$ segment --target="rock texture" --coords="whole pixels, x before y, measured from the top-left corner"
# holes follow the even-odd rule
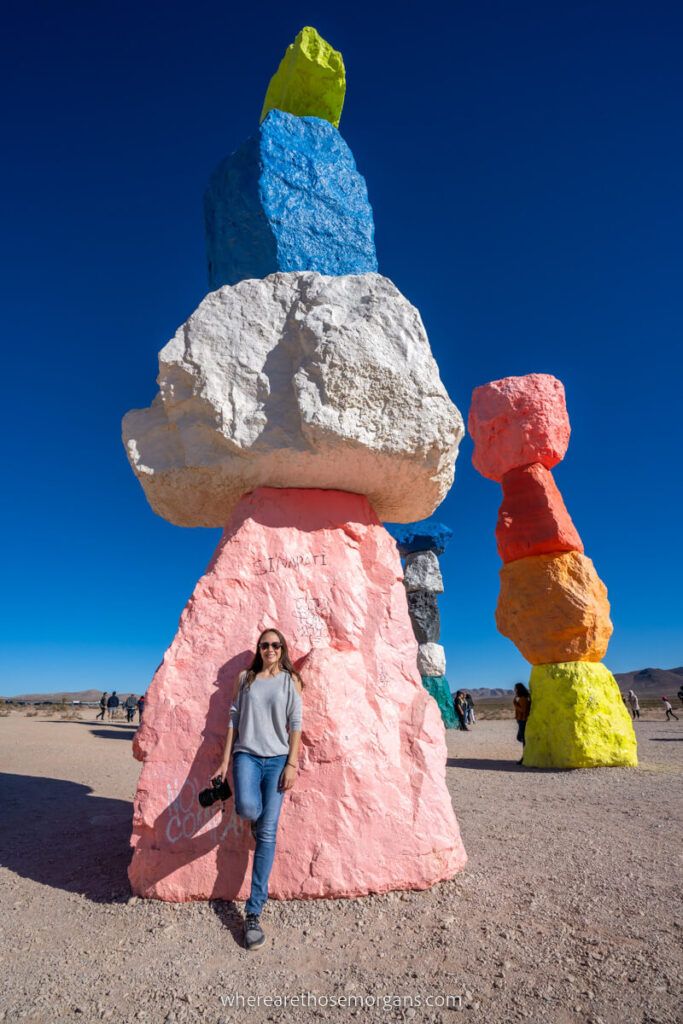
[[[210,289],[254,277],[264,277],[277,271],[315,271],[332,275],[355,274],[377,271],[373,217],[364,178],[358,171],[351,151],[335,127],[318,118],[301,118],[274,109],[260,127],[258,133],[218,165],[211,178],[204,197],[205,227]]]
[[[455,875],[466,859],[445,781],[446,750],[444,729],[438,707],[425,690],[415,669],[416,647],[408,617],[399,558],[394,545],[364,497],[340,492],[263,489],[241,500],[212,561],[182,615],[178,631],[149,688],[143,722],[134,740],[134,754],[144,762],[134,802],[133,858],[128,873],[135,894],[167,900],[247,898],[254,845],[248,824],[234,814],[234,799],[221,808],[201,809],[196,799],[220,761],[237,673],[249,662],[260,629],[273,625],[284,631],[304,680],[302,741],[296,786],[285,795],[269,892],[276,899],[353,896],[396,889],[422,889]]]
[[[498,551],[504,563],[538,554],[545,554],[571,550],[583,552],[583,544],[574,526],[550,471],[537,463],[507,472],[502,478],[503,500],[499,511],[496,532]]]
[[[345,71],[342,55],[323,39],[313,27],[308,26],[303,28],[287,49],[277,71],[272,77],[267,90],[261,114],[262,121],[273,108],[300,116],[310,115],[325,119],[338,128],[346,90]]]
[[[604,665],[582,661],[556,664],[543,664],[533,668],[530,683],[532,701],[530,717],[527,724],[523,763],[529,767],[579,768],[609,766],[637,766],[637,746],[632,721],[622,699],[615,679]]]
[[[439,644],[432,642],[428,642],[419,645],[417,655],[417,665],[419,673],[422,677],[429,676],[445,676],[446,670],[446,661],[444,648]]]
[[[420,522],[404,523],[385,522],[385,526],[395,540],[402,557],[407,557],[410,553],[417,552],[431,551],[438,555],[443,554],[452,534],[452,530],[444,524],[429,518]]]
[[[442,576],[437,555],[432,551],[421,551],[406,555],[405,561],[404,584],[408,592],[422,590],[437,594],[442,593],[444,589]]]
[[[484,477],[500,482],[505,474],[511,470],[533,463],[539,463],[549,470],[562,460],[567,449],[570,432],[563,385],[557,378],[546,374],[530,374],[525,376],[504,378],[481,386],[474,390],[468,420],[468,428],[474,442],[473,465]]]
[[[453,702],[453,697],[447,679],[443,676],[423,676],[422,681],[423,685],[427,691],[433,697],[437,704],[443,721],[446,728],[456,728],[457,724]]]
[[[609,616],[610,608],[605,585],[598,576],[591,560],[578,552],[534,556],[507,563],[500,570],[501,585],[496,615],[496,623],[501,633],[513,641],[525,658],[534,665],[570,661],[599,662],[605,654],[613,627]]]
[[[312,272],[272,275],[264,280],[250,280],[210,293],[159,354],[159,393],[149,409],[130,411],[123,420],[123,439],[132,466],[154,511],[178,526],[224,526],[241,496],[259,486],[337,489],[366,495],[380,517],[399,521],[428,516],[443,499],[451,485],[463,424],[440,379],[419,314],[387,278],[374,274],[328,278]]]
[[[418,644],[438,642],[440,634],[440,618],[436,595],[427,591],[413,591],[408,593],[408,607],[411,621]]]

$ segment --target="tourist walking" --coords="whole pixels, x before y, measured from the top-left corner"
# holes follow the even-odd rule
[[[119,699],[115,691],[113,691],[111,696],[107,700],[108,717],[111,721],[115,716],[120,703]]]
[[[664,703],[664,706],[666,714],[666,720],[669,721],[673,717],[676,721],[680,720],[673,710],[672,704],[670,702],[668,698],[663,696],[661,699]]]
[[[525,734],[526,724],[530,713],[531,703],[531,699],[529,691],[525,685],[521,683],[516,683],[514,689],[514,696],[513,703],[515,715],[515,719],[517,723],[517,739],[524,747],[525,743]],[[523,761],[523,754],[517,763],[522,765]]]
[[[630,706],[633,719],[640,718],[640,713],[639,702],[638,698],[632,688],[628,694],[628,702]]]
[[[96,716],[96,720],[100,719],[104,722],[104,718],[107,707],[107,692],[105,691],[102,695],[99,702],[100,712]]]
[[[459,723],[459,728],[464,731],[469,731],[466,722],[466,705],[464,692],[460,690],[456,692],[454,699],[454,710]]]
[[[125,701],[126,719],[128,723],[132,723],[134,720],[134,715],[137,703],[137,697],[133,694],[129,694]]]
[[[292,665],[284,636],[277,629],[267,629],[260,635],[250,667],[239,675],[231,708],[224,753],[218,773],[226,780],[231,754],[232,759],[235,807],[236,814],[250,821],[255,844],[250,895],[245,905],[244,938],[246,947],[251,950],[264,944],[265,937],[259,918],[268,897],[268,883],[275,855],[277,831],[284,794],[295,784],[302,723],[302,680]]]
[[[472,695],[468,691],[465,695],[465,715],[466,725],[470,725],[475,724],[476,720]]]
[[[145,696],[142,694],[137,702],[138,718],[139,723],[141,723],[144,709],[145,701]]]

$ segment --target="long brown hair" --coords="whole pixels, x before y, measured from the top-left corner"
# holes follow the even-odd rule
[[[264,667],[260,648],[260,644],[264,636],[268,633],[275,633],[279,639],[281,644],[280,659],[280,669],[288,673],[293,677],[298,679],[303,689],[304,684],[300,675],[294,667],[290,659],[286,640],[284,636],[279,630],[270,627],[263,630],[259,636],[257,641],[255,654],[251,664],[248,669],[244,681],[246,686],[250,687],[258,673],[262,671]]]

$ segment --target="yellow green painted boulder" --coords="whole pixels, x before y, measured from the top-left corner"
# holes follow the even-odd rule
[[[528,767],[571,769],[576,768],[637,765],[637,743],[631,719],[623,701],[616,681],[604,664],[580,661],[537,665],[533,667],[530,678],[531,712],[527,723],[523,762]]]
[[[323,39],[313,27],[307,26],[301,30],[292,44],[288,47],[276,73],[272,77],[267,90],[260,119],[261,123],[271,109],[277,109],[298,116],[314,116],[328,121],[338,128],[345,95],[346,81],[342,55]]]

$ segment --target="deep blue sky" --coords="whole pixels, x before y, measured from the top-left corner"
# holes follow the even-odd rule
[[[678,4],[480,2],[439,6],[345,4],[90,2],[14,5],[6,20],[3,47],[2,296],[4,438],[2,692],[99,687],[144,690],[174,632],[180,612],[219,538],[218,531],[173,528],[152,513],[128,465],[120,439],[120,416],[154,398],[157,353],[207,292],[201,195],[212,167],[255,130],[267,82],[300,26],[311,23],[344,54],[349,86],[340,128],[366,178],[374,210],[379,266],[420,309],[446,386],[466,418],[472,387],[496,377],[538,371],[554,373],[565,383],[573,431],[569,452],[555,474],[587,550],[609,588],[615,630],[606,661],[613,671],[683,664],[680,533],[681,503],[682,170],[683,18]],[[447,591],[440,604],[451,686],[508,685],[529,673],[525,661],[494,627],[499,565],[493,533],[501,489],[474,473],[468,438],[457,462],[455,486],[438,514],[456,531],[443,563]]]

